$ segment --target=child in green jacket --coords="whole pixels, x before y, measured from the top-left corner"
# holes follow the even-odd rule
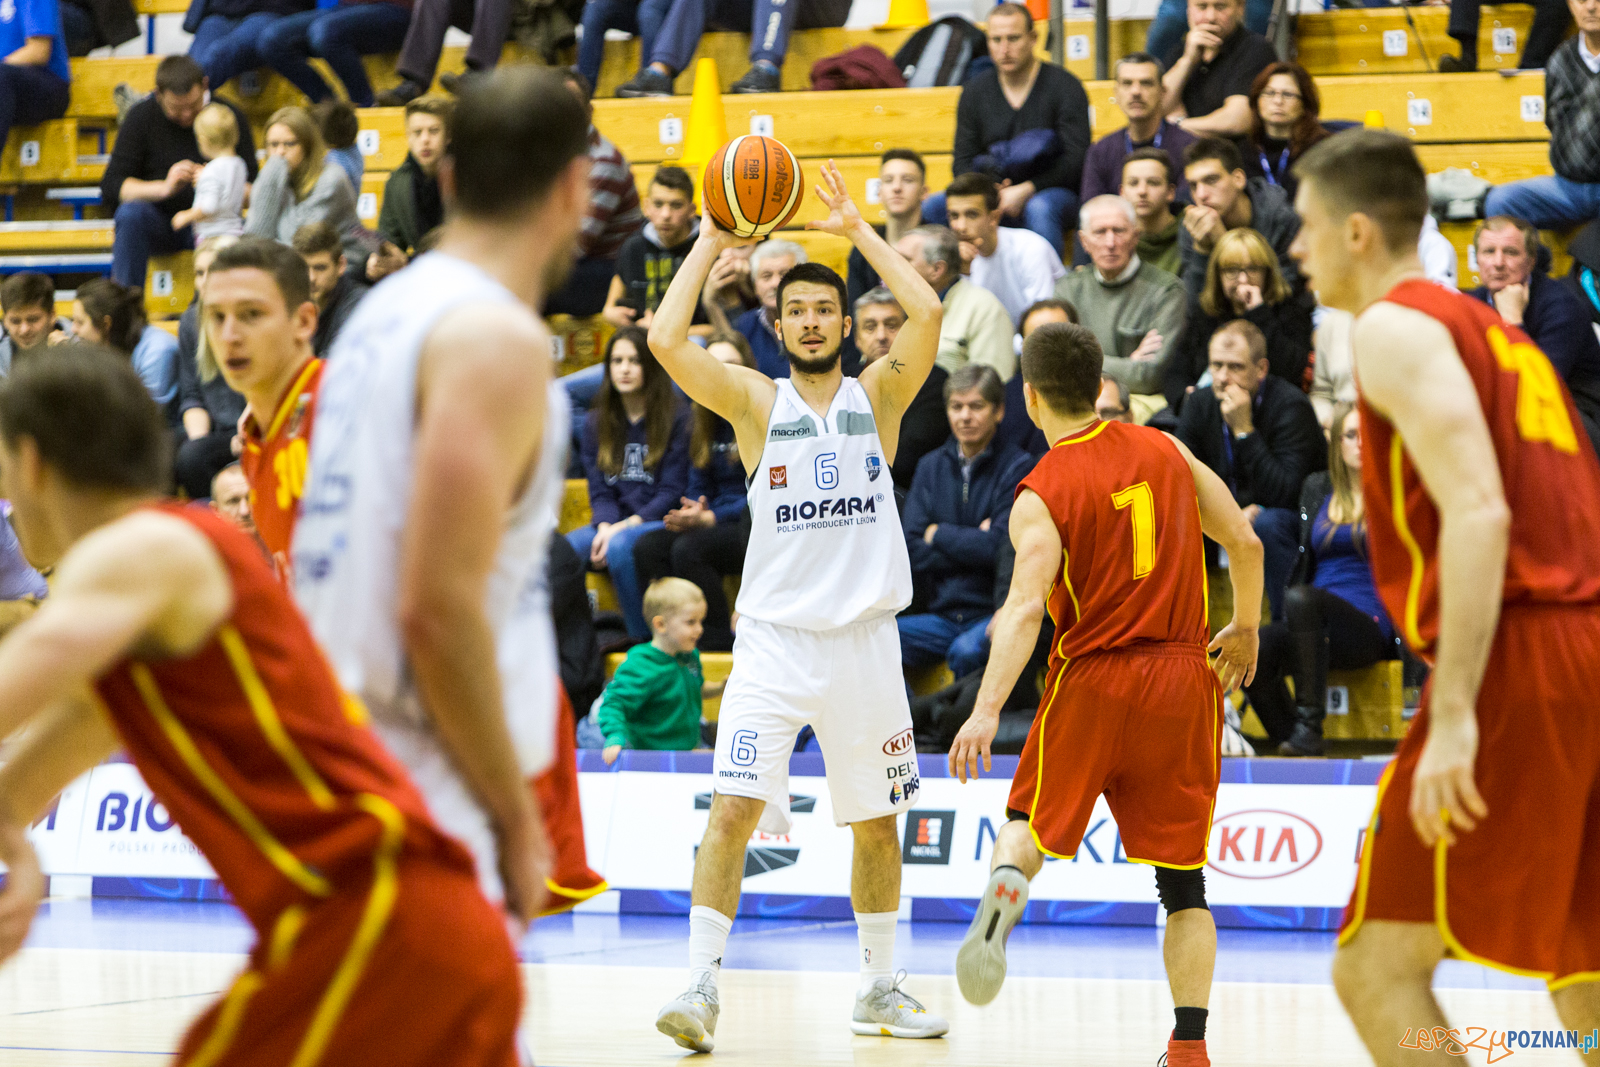
[[[651,643],[633,646],[606,689],[597,719],[606,741],[602,755],[607,764],[613,763],[624,748],[639,750],[692,750],[700,743],[702,698],[721,695],[723,684],[706,685],[696,644],[701,635],[707,604],[698,586],[679,578],[662,578],[650,584],[643,598],[643,610],[654,635]]]

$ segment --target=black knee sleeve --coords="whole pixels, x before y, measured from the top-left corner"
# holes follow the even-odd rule
[[[1203,869],[1186,870],[1163,867],[1155,867],[1155,877],[1160,900],[1169,915],[1179,911],[1196,908],[1209,910],[1206,901]]]

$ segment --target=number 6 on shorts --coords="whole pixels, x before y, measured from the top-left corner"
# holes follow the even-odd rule
[[[757,732],[752,730],[740,730],[733,734],[730,757],[731,761],[737,766],[748,766],[754,763],[758,754],[754,744],[757,737]]]

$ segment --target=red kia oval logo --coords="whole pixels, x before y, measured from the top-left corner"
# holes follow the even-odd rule
[[[884,744],[881,749],[886,755],[896,756],[910,751],[914,745],[914,734],[911,729],[907,729]]]
[[[1279,878],[1298,872],[1312,863],[1320,853],[1323,844],[1320,832],[1309,820],[1292,813],[1268,809],[1251,809],[1230,814],[1213,821],[1207,866],[1227,876],[1252,880]]]

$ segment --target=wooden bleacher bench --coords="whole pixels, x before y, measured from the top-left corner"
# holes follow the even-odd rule
[[[103,173],[108,137],[107,129],[80,125],[79,119],[67,118],[27,127],[13,127],[0,157],[0,183],[55,184],[97,182]]]
[[[17,222],[0,224],[0,253],[110,252],[112,237],[110,220],[82,220],[76,221]]]
[[[590,524],[591,513],[586,480],[581,478],[570,478],[565,480],[565,487],[562,507],[558,520],[557,532],[562,535]]]
[[[174,254],[152,257],[149,262],[145,287],[145,312],[152,320],[181,315],[193,300],[193,252],[182,252]]]
[[[1404,736],[1408,725],[1404,717],[1403,664],[1398,660],[1388,660],[1359,671],[1329,671],[1329,690],[1344,690],[1344,714],[1329,714],[1324,721],[1324,737],[1337,740],[1371,740],[1398,741]]]
[[[1455,55],[1459,46],[1447,33],[1448,9],[1441,7],[1414,6],[1408,10],[1417,32],[1408,25],[1407,11],[1395,8],[1369,8],[1302,13],[1296,22],[1297,61],[1315,76],[1378,73],[1425,73],[1443,54]],[[1519,5],[1500,5],[1484,8],[1477,46],[1480,70],[1515,68],[1532,22],[1532,8]]]
[[[725,682],[731,671],[732,661],[732,653],[708,652],[701,652],[700,657],[705,682],[712,684]],[[617,669],[626,657],[626,653],[611,653],[606,657],[605,676],[608,681],[613,677]],[[720,708],[720,697],[706,699],[703,704],[703,716],[707,721],[716,722]]]
[[[34,271],[53,274],[78,273],[109,273],[111,265],[111,255],[109,251],[104,253],[77,253],[0,255],[0,276],[25,271]]]

